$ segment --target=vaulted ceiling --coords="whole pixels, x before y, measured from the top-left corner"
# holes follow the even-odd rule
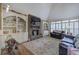
[[[11,3],[7,5],[10,5],[10,9],[20,12],[26,14],[31,14],[39,17],[43,19],[43,20],[52,19],[52,20],[55,19],[65,18],[70,17],[79,16],[79,4],[75,3],[76,4],[72,3]],[[3,4],[4,7],[8,6],[6,5],[8,4]]]

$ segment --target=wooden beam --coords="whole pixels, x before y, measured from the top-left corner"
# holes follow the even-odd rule
[[[17,11],[10,9],[9,11],[22,15],[27,16],[27,15]],[[6,9],[4,6],[3,9]]]
[[[25,14],[21,13],[14,10],[10,10],[10,11],[21,15],[28,16]]]

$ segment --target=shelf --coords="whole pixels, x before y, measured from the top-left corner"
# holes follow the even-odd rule
[[[3,19],[3,33],[6,34],[14,33],[21,32],[25,32],[26,30],[26,22],[24,21],[25,20],[19,17],[18,16],[16,20],[16,17],[12,16],[10,16]]]
[[[32,25],[30,26],[39,27],[39,25],[38,25]]]
[[[30,40],[35,39],[38,37],[40,37],[41,29],[41,19],[37,17],[30,15],[29,14],[28,21],[28,30],[29,28],[28,32],[29,34],[28,35],[30,39]]]
[[[8,27],[6,28],[10,27],[8,28],[12,27],[10,28],[15,27],[17,26],[15,26],[3,26],[3,28]]]

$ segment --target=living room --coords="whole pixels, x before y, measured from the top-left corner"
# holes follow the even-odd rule
[[[79,46],[78,42],[79,26],[79,11],[78,13],[79,8],[79,4],[77,3],[3,3],[1,4],[0,5],[0,13],[1,11],[0,18],[1,18],[0,21],[0,45],[1,43],[0,50],[1,52],[0,53],[3,55],[8,55],[6,54],[13,55],[32,55],[30,54],[35,55],[69,55],[67,54],[71,55],[76,54],[78,55],[79,53],[79,49],[78,51]],[[14,43],[15,41],[15,45]],[[17,52],[18,51],[20,52]]]

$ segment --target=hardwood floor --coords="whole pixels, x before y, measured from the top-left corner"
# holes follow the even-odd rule
[[[27,49],[24,45],[20,44],[17,46],[17,49],[13,49],[14,54],[12,53],[13,54],[7,53],[7,49],[5,48],[1,49],[2,53],[1,51],[1,55],[34,55],[32,52]]]
[[[18,45],[18,51],[19,53],[17,54],[22,55],[35,55],[30,51],[25,47],[25,46],[21,44],[22,45]]]

